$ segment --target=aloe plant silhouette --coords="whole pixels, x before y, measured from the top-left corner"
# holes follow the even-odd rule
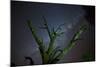
[[[33,25],[32,27],[32,23],[29,19],[27,22],[29,28],[33,36],[33,37],[38,45],[39,47],[40,54],[42,59],[42,64],[52,64],[56,63],[61,59],[62,59],[67,52],[69,52],[69,50],[73,48],[78,40],[80,40],[80,36],[82,33],[83,32],[86,30],[86,26],[84,25],[81,26],[79,30],[75,33],[68,45],[66,45],[66,47],[62,49],[58,47],[54,47],[55,39],[56,41],[57,37],[61,36],[61,35],[65,33],[63,32],[59,32],[57,31],[61,30],[62,25],[65,25],[63,24],[59,25],[56,29],[53,28],[51,32],[50,29],[49,29],[47,21],[45,17],[43,15],[42,17],[44,21],[44,26],[42,27],[41,28],[46,30],[50,39],[49,45],[46,51],[45,46],[43,42],[43,41],[44,40],[39,37],[38,36],[34,27]]]

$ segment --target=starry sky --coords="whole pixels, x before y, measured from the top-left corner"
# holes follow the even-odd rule
[[[73,5],[57,4],[43,3],[33,2],[11,1],[11,62],[15,63],[17,65],[27,65],[27,62],[23,61],[26,59],[23,57],[28,56],[30,56],[35,62],[35,64],[41,64],[41,59],[39,53],[38,47],[37,44],[32,36],[31,32],[28,27],[27,24],[27,20],[31,20],[32,21],[32,25],[36,28],[37,35],[42,38],[43,38],[45,45],[48,46],[49,38],[47,33],[46,30],[40,29],[41,26],[43,26],[43,22],[44,22],[42,17],[43,15],[46,19],[48,23],[49,28],[51,29],[54,28],[52,27],[57,28],[57,26],[64,23],[64,25],[62,27],[62,31],[66,32],[61,37],[57,38],[55,47],[56,46],[58,46],[64,48],[69,42],[75,33],[79,28],[81,24],[86,24],[89,29],[88,31],[84,32],[81,36],[81,37],[83,40],[78,42],[76,46],[67,54],[66,55],[62,60],[57,63],[73,62],[82,61],[80,58],[82,54],[88,51],[90,51],[93,55],[94,57],[95,49],[95,22],[94,15],[92,15],[94,10],[90,10],[95,7],[93,6],[89,6],[77,5]],[[92,18],[92,22],[90,21]],[[89,14],[90,13],[92,14]],[[94,17],[91,17],[92,16]]]

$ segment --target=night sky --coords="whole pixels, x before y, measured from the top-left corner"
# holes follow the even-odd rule
[[[87,53],[85,52],[90,52],[93,57],[94,57],[95,53],[95,25],[94,8],[95,8],[94,6],[90,6],[74,5],[57,4],[43,3],[31,2],[11,1],[11,62],[16,64],[17,65],[27,65],[29,61],[25,62],[25,56],[30,56],[34,60],[35,64],[41,64],[41,59],[39,53],[38,47],[37,44],[32,36],[31,32],[28,27],[27,24],[27,20],[31,20],[33,25],[36,29],[36,31],[39,37],[43,38],[45,44],[48,46],[49,38],[47,33],[46,30],[40,29],[41,26],[43,26],[43,22],[44,22],[42,17],[43,15],[46,19],[48,23],[50,29],[55,28],[59,25],[65,23],[64,27],[63,25],[62,27],[62,31],[66,32],[61,37],[57,38],[55,47],[56,46],[60,46],[58,47],[64,48],[70,41],[77,30],[79,30],[79,28],[81,24],[85,24],[87,26],[88,30],[84,32],[81,36],[82,40],[77,42],[77,43],[74,48],[69,51],[62,60],[57,63],[73,62],[82,61],[84,61],[81,58],[83,54]]]

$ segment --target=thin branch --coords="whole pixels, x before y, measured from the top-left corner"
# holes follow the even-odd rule
[[[36,34],[35,29],[36,28],[32,27],[32,22],[31,21],[27,21],[28,26],[31,31],[32,34],[35,40],[39,46],[40,51],[41,55],[44,51],[43,44],[42,39],[41,41],[37,35]]]
[[[57,33],[54,29],[53,27],[52,35],[51,33],[52,38],[49,44],[49,47],[47,52],[50,56],[50,54],[53,50],[54,46],[54,43],[57,37],[63,34],[65,32]]]
[[[65,22],[64,24],[60,24],[55,31],[56,32],[61,29],[61,27],[65,25]]]
[[[41,17],[43,17],[45,29],[46,29],[49,35],[50,39],[52,39],[51,33],[46,20],[44,16]]]

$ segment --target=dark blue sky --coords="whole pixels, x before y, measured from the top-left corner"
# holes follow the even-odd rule
[[[43,21],[44,23],[42,16],[46,16],[45,17],[48,23],[50,29],[55,28],[59,25],[64,23],[66,24],[62,27],[62,31],[63,31],[66,33],[63,35],[59,38],[58,38],[56,42],[57,46],[63,47],[62,48],[68,44],[72,37],[75,32],[79,29],[81,23],[82,24],[87,24],[88,28],[89,26],[88,22],[85,18],[86,13],[82,6],[76,5],[72,5],[56,4],[41,3],[31,2],[24,2],[12,1],[11,4],[11,49],[12,53],[11,56],[12,60],[10,60],[16,64],[20,65],[24,65],[24,56],[30,56],[34,59],[36,64],[40,64],[41,62],[40,56],[37,54],[39,54],[38,47],[35,42],[33,37],[32,36],[31,32],[28,27],[27,24],[27,20],[31,20],[34,27],[36,28],[38,36],[42,37],[43,38],[46,45],[48,44],[49,40],[47,32],[44,30],[38,28],[42,26],[43,26]],[[89,32],[88,32],[82,35],[84,35],[86,34],[88,37],[88,39],[86,38],[89,42],[89,37],[91,36],[88,36]],[[66,58],[68,59],[61,61],[64,62],[69,62],[65,60],[70,60],[72,59]],[[73,51],[71,55],[73,55],[74,53]],[[86,40],[84,41],[86,45]],[[78,55],[75,58],[80,56]],[[69,54],[68,58],[69,57],[70,56]],[[70,57],[73,58],[73,57],[74,56]],[[89,43],[88,41],[87,44]],[[78,51],[77,49],[76,51]]]

